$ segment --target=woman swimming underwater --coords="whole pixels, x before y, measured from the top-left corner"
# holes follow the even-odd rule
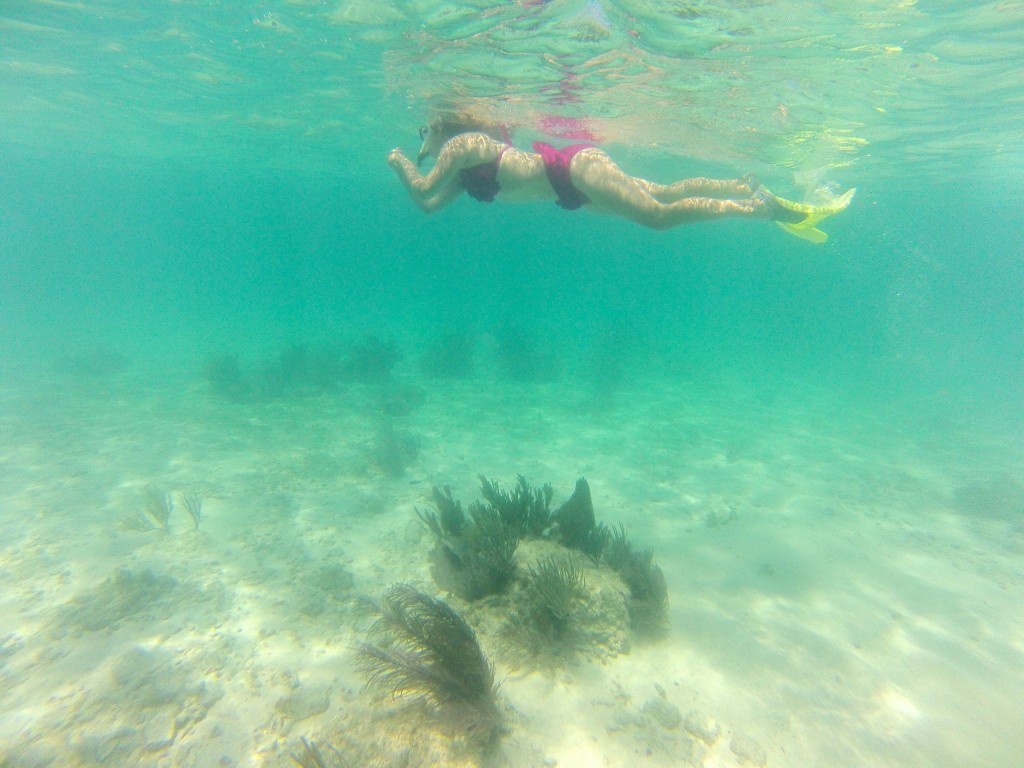
[[[775,221],[794,234],[817,243],[827,237],[813,226],[822,219],[846,208],[855,190],[850,190],[827,207],[798,204],[773,195],[750,176],[735,180],[692,178],[665,185],[625,174],[605,152],[588,144],[577,144],[561,149],[536,141],[532,153],[513,147],[504,126],[458,113],[444,113],[420,130],[422,145],[416,161],[420,164],[428,155],[437,157],[433,168],[425,175],[396,147],[387,159],[415,203],[429,214],[444,208],[465,192],[481,202],[553,200],[564,209],[573,210],[586,206],[598,212],[616,215],[652,229],[662,230],[690,223],[736,217]]]

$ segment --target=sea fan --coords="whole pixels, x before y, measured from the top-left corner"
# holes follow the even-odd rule
[[[528,655],[523,660],[530,664],[546,664],[572,656],[586,639],[582,625],[587,619],[587,592],[583,575],[570,556],[562,554],[542,558],[526,571],[521,590],[517,591],[517,603],[503,630],[506,639]]]
[[[544,558],[528,571],[529,593],[533,602],[531,614],[535,629],[549,641],[565,640],[570,632],[575,604],[584,595],[585,583],[583,575],[570,558],[563,555]]]
[[[570,548],[584,550],[588,537],[596,526],[595,514],[589,485],[585,478],[580,478],[577,482],[572,496],[554,513],[553,518],[558,527],[559,535],[563,544]]]
[[[476,744],[491,744],[496,737],[500,723],[493,669],[481,650],[472,629],[450,606],[405,584],[397,584],[389,590],[378,608],[380,617],[371,628],[368,639],[359,649],[359,665],[367,676],[369,685],[398,697],[409,697],[427,702],[447,717]]]
[[[514,529],[503,521],[498,510],[490,506],[478,503],[471,503],[467,517],[458,501],[454,500],[446,486],[443,491],[434,488],[434,501],[439,513],[416,510],[419,516],[435,535],[436,544],[432,556],[434,563],[432,570],[435,580],[440,587],[453,592],[463,599],[471,601],[502,592],[514,579],[516,568],[513,557],[520,540]]]
[[[540,537],[551,524],[552,520],[550,506],[553,495],[553,488],[549,483],[540,488],[531,488],[523,475],[518,475],[516,488],[510,492],[504,490],[494,481],[480,474],[481,493],[488,504],[497,511],[503,523],[514,531],[521,538],[529,536]]]

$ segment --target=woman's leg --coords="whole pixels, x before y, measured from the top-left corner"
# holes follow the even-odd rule
[[[711,179],[699,177],[682,180],[669,185],[664,185],[634,177],[640,183],[645,185],[652,196],[662,203],[671,203],[687,197],[703,197],[717,199],[726,199],[749,198],[754,191],[746,179],[727,180]]]
[[[649,188],[650,183],[625,174],[603,151],[590,149],[579,153],[572,161],[571,174],[572,182],[600,208],[653,229],[666,229],[684,224],[730,217],[770,219],[770,212],[762,199],[748,197],[741,200],[719,199],[708,197],[688,197],[664,203],[656,197]],[[749,187],[743,182],[749,196]]]

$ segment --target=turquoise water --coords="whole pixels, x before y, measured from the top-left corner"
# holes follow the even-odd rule
[[[1017,694],[1024,682],[1024,455],[1024,245],[1017,227],[1024,204],[1022,3],[729,3],[553,2],[486,4],[292,2],[249,4],[7,3],[0,12],[0,727],[0,765],[290,765],[307,737],[323,747],[326,765],[1013,766],[1022,752]],[[511,487],[520,473],[564,503],[581,475],[589,480],[597,516],[651,549],[669,588],[668,631],[659,638],[586,644],[545,664],[526,663],[496,628],[517,610],[512,596],[481,604],[446,594],[431,572],[432,538],[415,513],[431,507],[431,487],[448,485],[465,504],[480,497],[479,474]],[[417,128],[435,107],[455,101],[487,108],[518,128],[517,143],[587,129],[626,171],[664,182],[697,174],[730,179],[752,171],[777,193],[802,200],[822,185],[859,190],[850,209],[824,223],[829,242],[815,247],[762,222],[725,221],[653,233],[618,219],[543,204],[484,205],[465,199],[429,218],[412,206],[383,160],[392,146],[417,151]],[[482,755],[442,712],[372,693],[353,659],[373,619],[365,604],[399,581],[445,599],[467,619],[496,670],[504,730],[497,746]],[[136,530],[154,492],[176,499],[167,532]],[[203,496],[202,521],[193,526],[179,492]],[[520,545],[522,574],[551,541]],[[593,596],[608,574],[581,559]]]

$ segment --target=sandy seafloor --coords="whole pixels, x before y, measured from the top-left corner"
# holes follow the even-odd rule
[[[599,520],[624,523],[633,539],[653,546],[669,585],[670,635],[600,662],[584,658],[554,670],[512,669],[493,653],[507,725],[499,764],[518,766],[1006,766],[1018,764],[1024,747],[1019,694],[1024,688],[1024,460],[1018,425],[934,396],[914,409],[782,382],[756,397],[748,385],[668,375],[635,378],[602,395],[568,377],[549,384],[512,384],[483,376],[456,382],[397,378],[422,393],[395,422],[420,438],[420,455],[399,477],[381,471],[376,459],[380,387],[354,383],[257,403],[233,403],[214,396],[194,373],[129,370],[98,377],[11,375],[4,381],[0,409],[0,766],[287,766],[304,736],[353,756],[420,716],[413,706],[372,696],[353,664],[353,649],[371,621],[360,600],[402,580],[437,594],[429,569],[430,535],[416,517],[434,484],[448,484],[465,503],[478,497],[478,473],[512,485],[520,472],[533,484],[552,483],[561,503],[579,475],[589,479]],[[202,492],[205,511],[199,530],[176,508],[168,534],[125,530],[118,521],[140,507],[149,486]],[[651,716],[658,685],[681,721]],[[376,765],[368,750],[352,765]]]

